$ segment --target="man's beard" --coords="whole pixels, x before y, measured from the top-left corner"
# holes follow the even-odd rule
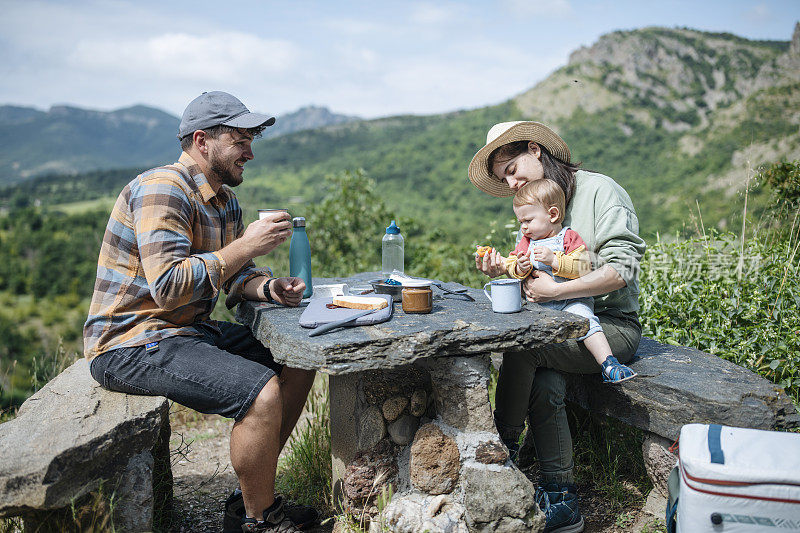
[[[221,183],[230,187],[235,187],[242,183],[243,179],[240,175],[235,174],[233,170],[229,167],[234,165],[232,163],[227,167],[222,160],[216,156],[216,155],[213,151],[210,155],[209,164],[210,171],[214,174]]]

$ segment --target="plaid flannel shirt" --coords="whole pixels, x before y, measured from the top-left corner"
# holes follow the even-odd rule
[[[142,345],[174,335],[198,335],[191,325],[208,321],[221,289],[228,293],[227,306],[231,307],[243,299],[243,284],[257,276],[271,276],[269,269],[257,269],[251,260],[223,284],[227,266],[217,251],[241,236],[244,230],[241,209],[232,190],[223,184],[216,194],[195,161],[184,151],[177,163],[149,170],[139,175],[122,190],[111,213],[100,249],[96,281],[88,317],[84,327],[84,353],[87,360],[111,349]]]

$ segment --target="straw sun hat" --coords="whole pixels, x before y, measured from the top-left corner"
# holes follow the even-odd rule
[[[554,156],[562,161],[569,163],[571,155],[567,144],[552,130],[543,124],[532,121],[515,121],[496,124],[488,131],[486,144],[474,156],[468,168],[468,175],[473,184],[486,193],[498,197],[506,197],[511,196],[515,193],[509,187],[506,181],[497,179],[488,167],[488,160],[491,153],[502,145],[518,141],[533,141],[543,147]]]

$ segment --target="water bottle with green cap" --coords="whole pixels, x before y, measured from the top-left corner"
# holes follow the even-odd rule
[[[304,280],[306,287],[303,293],[303,298],[307,298],[311,296],[313,292],[311,269],[310,246],[309,240],[306,231],[306,221],[304,217],[296,217],[292,219],[293,225],[293,231],[290,243],[290,276],[300,277]]]
[[[386,228],[385,233],[382,239],[382,273],[384,278],[388,278],[394,272],[404,273],[404,240],[399,228],[393,219],[390,225]]]

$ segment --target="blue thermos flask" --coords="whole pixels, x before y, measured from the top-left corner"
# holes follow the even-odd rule
[[[305,282],[306,288],[303,294],[304,299],[309,297],[313,294],[311,267],[311,258],[310,245],[306,230],[306,222],[304,217],[296,217],[292,219],[293,227],[293,231],[290,243],[290,276],[294,276],[302,278]]]

